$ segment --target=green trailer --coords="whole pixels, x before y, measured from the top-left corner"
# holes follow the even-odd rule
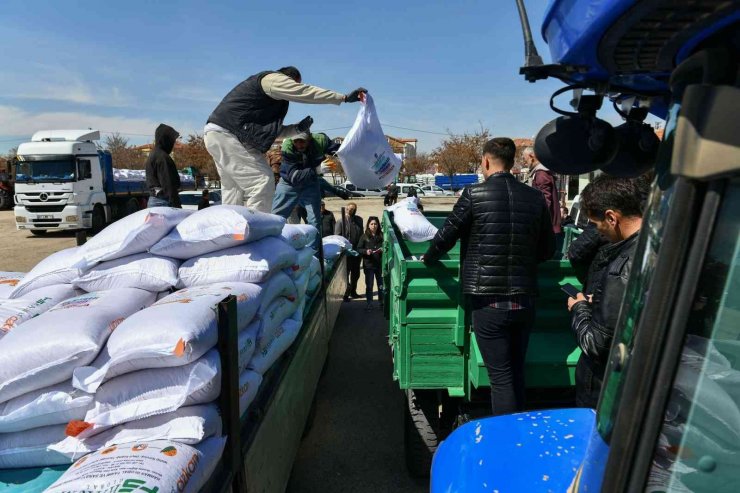
[[[389,338],[394,364],[393,376],[405,394],[406,405],[405,428],[405,447],[407,466],[413,475],[423,476],[428,474],[436,446],[452,429],[472,416],[490,411],[490,382],[474,335],[471,330],[470,317],[460,287],[460,248],[459,243],[435,265],[427,267],[419,259],[428,248],[429,242],[414,243],[404,240],[393,222],[393,213],[385,211],[382,222],[384,241],[383,259],[384,303],[385,316],[389,321]],[[566,283],[580,286],[568,261],[551,260],[540,265],[538,271],[540,294],[537,300],[537,317],[529,342],[526,365],[527,401],[530,407],[573,405],[576,361],[581,353],[569,328],[569,314],[566,308],[566,298],[559,286]],[[440,227],[448,214],[439,212],[430,212],[425,215],[435,226]]]

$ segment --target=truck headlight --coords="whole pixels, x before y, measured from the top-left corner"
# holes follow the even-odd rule
[[[65,222],[75,223],[78,221],[78,217],[76,216],[66,216],[65,218]]]
[[[27,219],[24,217],[20,216],[16,216],[15,220],[16,220],[17,223],[23,223],[27,222]]]

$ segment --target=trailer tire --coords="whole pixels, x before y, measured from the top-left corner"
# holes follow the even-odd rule
[[[132,197],[126,202],[124,211],[124,215],[127,216],[132,214],[140,210],[138,199]]]
[[[432,414],[434,405],[428,405],[434,403],[425,398],[425,391],[416,391],[409,389],[406,393],[406,398],[404,432],[404,444],[407,468],[412,477],[424,478],[429,476],[433,457],[439,444],[439,434],[435,425],[437,420]]]
[[[91,230],[92,234],[97,234],[105,228],[105,213],[102,206],[100,204],[96,204],[93,209],[92,216],[91,226]]]
[[[48,230],[36,229],[32,229],[30,230],[32,234],[32,235],[41,237],[46,235],[47,231]]]
[[[0,190],[0,209],[12,209],[14,205],[13,196],[6,190]]]

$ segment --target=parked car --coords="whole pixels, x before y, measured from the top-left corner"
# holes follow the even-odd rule
[[[424,191],[420,186],[416,184],[404,183],[398,183],[397,185],[399,188],[399,197],[402,198],[408,196],[409,190],[413,188],[417,191],[417,196],[422,196],[426,195]]]
[[[200,201],[202,197],[202,189],[197,191],[181,191],[179,195],[183,210],[184,209],[197,210]],[[221,205],[221,190],[209,190],[209,201],[210,205]]]
[[[425,195],[432,196],[454,196],[454,192],[448,191],[439,186],[429,184],[431,185],[425,185],[421,186],[421,189]]]
[[[387,191],[379,188],[375,189],[369,189],[356,187],[355,185],[348,181],[347,181],[342,185],[345,189],[351,192],[356,192],[362,194],[359,196],[374,197],[382,197],[386,195]]]

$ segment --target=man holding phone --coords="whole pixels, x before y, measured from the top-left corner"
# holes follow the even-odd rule
[[[569,293],[567,304],[572,317],[571,326],[582,353],[576,368],[576,402],[578,406],[596,408],[605,370],[621,305],[636,247],[638,234],[642,223],[642,211],[649,186],[646,180],[639,178],[631,179],[600,175],[585,188],[581,196],[582,206],[590,221],[595,224],[597,229],[610,243],[599,250],[591,266],[592,277],[590,289],[593,294],[587,298],[583,293]]]

